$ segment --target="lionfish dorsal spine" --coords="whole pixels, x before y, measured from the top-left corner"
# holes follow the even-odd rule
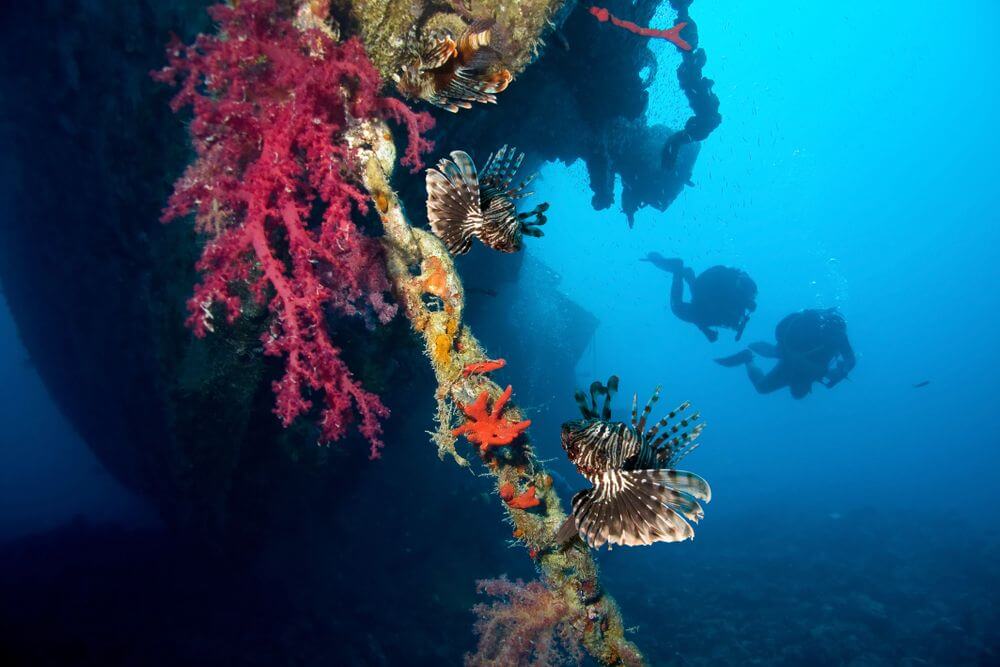
[[[665,449],[657,451],[657,457],[661,464],[661,467],[674,466],[678,464],[694,451],[700,447],[701,442],[690,442],[682,448],[671,451],[670,449]]]
[[[672,436],[677,435],[681,429],[685,429],[690,425],[700,419],[700,413],[694,413],[691,417],[682,419],[677,423],[673,424],[654,440],[652,439],[656,432],[653,428],[646,436],[653,446],[657,448],[665,441]],[[690,432],[686,431],[681,432],[677,437],[684,440],[697,436],[703,426],[699,424]]]
[[[669,434],[662,435],[651,445],[657,454],[657,458],[664,466],[674,466],[701,444],[696,442],[704,428],[704,424],[697,424],[690,432],[686,431],[671,438]]]
[[[657,386],[644,408],[636,428],[637,433],[642,433],[644,429],[649,415],[654,405],[658,401],[661,388],[661,386]]]
[[[666,415],[647,431],[646,436],[647,439],[652,440],[656,435],[660,429],[668,424],[679,414],[683,413],[690,405],[690,401],[686,401]]]

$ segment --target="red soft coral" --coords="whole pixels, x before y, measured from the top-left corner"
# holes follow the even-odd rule
[[[464,434],[470,442],[480,445],[481,453],[486,453],[491,446],[503,446],[511,443],[532,424],[530,420],[515,422],[508,420],[501,415],[512,394],[512,388],[510,384],[495,402],[492,411],[487,408],[489,394],[484,390],[472,405],[458,405],[467,417],[467,422],[452,431],[455,436]]]
[[[416,114],[398,100],[380,96],[381,81],[359,40],[338,44],[318,30],[299,31],[275,0],[244,0],[235,6],[217,5],[208,10],[219,27],[218,35],[202,35],[186,48],[176,38],[168,48],[169,65],[153,75],[156,79],[180,87],[172,102],[172,109],[193,108],[190,131],[197,158],[177,182],[163,216],[165,222],[194,212],[198,230],[211,236],[197,265],[202,277],[189,302],[188,323],[199,337],[213,330],[213,306],[221,305],[229,324],[241,314],[246,297],[267,305],[273,318],[263,340],[265,354],[285,357],[284,377],[274,383],[275,412],[286,426],[312,407],[311,395],[322,396],[320,440],[333,441],[344,436],[350,423],[360,416],[359,432],[369,441],[373,459],[381,447],[381,421],[389,412],[377,396],[364,389],[341,358],[341,350],[332,342],[328,319],[332,315],[362,315],[370,325],[390,320],[397,308],[386,301],[389,284],[379,243],[361,232],[351,216],[367,212],[367,200],[357,181],[354,155],[344,141],[344,132],[355,119],[388,118],[407,126],[409,142],[403,162],[420,169],[420,154],[431,146],[420,135],[433,124],[428,114]]]
[[[585,620],[572,612],[568,604],[556,595],[539,580],[526,584],[521,581],[512,582],[505,577],[477,582],[477,590],[498,599],[491,604],[479,604],[472,608],[477,617],[474,629],[479,638],[476,654],[467,654],[464,661],[467,667],[491,665],[531,665],[537,667],[570,663],[580,664],[584,658],[580,640],[580,632]]]

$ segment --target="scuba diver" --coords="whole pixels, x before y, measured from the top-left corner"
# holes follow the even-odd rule
[[[715,360],[721,365],[732,368],[744,363],[749,379],[759,394],[767,394],[788,386],[794,399],[800,399],[810,393],[813,382],[821,382],[830,389],[846,378],[856,364],[856,358],[847,337],[846,322],[835,308],[822,310],[810,309],[788,315],[777,325],[775,333],[776,344],[754,343],[740,353]],[[766,374],[754,364],[754,352],[763,357],[777,359],[776,365]]]
[[[718,332],[710,327],[733,328],[736,332],[735,340],[739,341],[751,314],[756,308],[757,285],[743,270],[722,266],[714,266],[696,276],[691,267],[684,267],[682,260],[675,258],[665,258],[654,251],[641,260],[649,262],[658,268],[673,275],[670,298],[672,312],[681,320],[695,324],[712,343],[718,339]],[[691,302],[683,302],[685,282],[691,293]]]

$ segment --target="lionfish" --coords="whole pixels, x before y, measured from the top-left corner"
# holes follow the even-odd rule
[[[494,27],[495,22],[491,20],[478,20],[473,22],[456,42],[449,36],[440,37],[427,49],[402,68],[402,73],[394,77],[399,91],[408,97],[422,99],[431,104],[456,114],[459,108],[471,108],[471,102],[496,103],[495,95],[506,89],[512,79],[510,71],[503,66],[501,51],[490,44],[496,40]]]
[[[474,236],[490,248],[504,252],[516,252],[521,248],[523,235],[540,237],[544,234],[538,227],[548,221],[544,214],[548,207],[548,203],[542,203],[529,212],[517,213],[515,200],[532,195],[524,190],[534,178],[534,174],[513,187],[513,180],[525,155],[505,145],[495,154],[491,154],[481,173],[477,173],[475,165],[469,155],[462,151],[451,151],[451,160],[441,159],[436,168],[428,169],[426,176],[428,219],[433,232],[443,241],[452,254],[463,254],[469,251]]]
[[[699,424],[689,428],[699,417],[698,413],[684,417],[691,404],[685,401],[648,430],[644,430],[653,405],[659,399],[660,386],[656,389],[639,417],[637,413],[637,395],[633,396],[631,423],[611,422],[611,398],[618,388],[618,376],[612,376],[605,385],[595,381],[591,386],[589,400],[581,390],[575,393],[583,418],[564,423],[561,430],[562,446],[579,471],[594,486],[576,493],[572,502],[572,512],[555,537],[559,544],[565,544],[578,535],[592,547],[599,548],[605,544],[629,546],[681,541],[694,537],[693,527],[684,519],[696,522],[704,516],[699,500],[710,501],[712,492],[706,481],[693,473],[672,469],[678,462],[697,447],[695,443],[704,425]],[[598,412],[597,404],[599,395],[605,396],[602,409]]]

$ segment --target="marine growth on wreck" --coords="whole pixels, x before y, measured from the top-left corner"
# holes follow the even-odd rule
[[[473,105],[504,110],[506,92],[559,35],[566,18],[589,9],[559,0],[415,2],[408,0],[349,2],[334,0],[242,0],[209,8],[217,29],[186,45],[175,39],[167,48],[167,65],[152,76],[176,89],[172,109],[191,116],[189,131],[197,157],[177,181],[163,218],[166,222],[192,215],[205,244],[197,267],[201,277],[188,304],[188,324],[196,336],[211,336],[251,316],[261,322],[261,353],[279,359],[283,369],[273,382],[274,412],[285,426],[303,420],[313,423],[319,444],[335,444],[354,429],[368,442],[372,459],[384,448],[383,425],[391,412],[336,345],[330,316],[359,318],[373,331],[401,315],[420,339],[437,381],[434,442],[440,456],[487,471],[516,539],[536,565],[540,581],[529,585],[533,602],[518,593],[508,599],[525,618],[541,613],[536,630],[508,628],[508,632],[559,632],[572,656],[581,644],[602,664],[640,664],[642,654],[626,637],[618,607],[597,581],[597,568],[586,544],[639,544],[684,539],[694,534],[673,508],[692,520],[702,517],[696,498],[708,500],[707,484],[695,475],[659,469],[679,457],[654,454],[678,426],[652,441],[666,419],[642,435],[650,405],[632,428],[650,454],[614,440],[591,439],[588,454],[566,449],[596,485],[593,507],[578,499],[568,520],[547,470],[526,439],[531,420],[513,402],[513,388],[492,380],[503,375],[504,360],[492,360],[463,319],[464,289],[451,255],[466,253],[475,238],[494,251],[518,252],[524,236],[541,237],[547,203],[525,212],[517,206],[532,178],[518,173],[526,154],[506,145],[494,151],[480,168],[436,120],[460,129]],[[591,16],[642,36],[665,37],[687,52],[693,46],[680,37],[689,22],[659,32],[619,19],[603,8],[589,7]],[[426,174],[427,210],[415,210],[396,193]],[[635,472],[610,473],[581,462],[595,453]],[[487,659],[496,639],[484,634],[472,665]],[[605,509],[601,497],[639,484]],[[647,485],[661,513],[645,509]],[[476,629],[483,634],[493,621],[483,617]],[[518,660],[527,660],[532,650],[527,641]],[[596,429],[620,428],[608,422],[593,422]],[[451,153],[429,169],[426,160]],[[670,442],[688,442],[687,430]]]
[[[919,49],[931,0],[868,4],[862,16],[817,3],[722,3],[702,0],[35,0],[0,3],[0,400],[0,651],[3,664],[198,665],[888,665],[1000,663],[1000,493],[990,479],[998,423],[989,404],[1000,359],[988,338],[998,276],[989,157],[1000,143],[989,114],[1000,102],[989,28],[1000,9],[980,2],[976,21],[952,22],[947,50]],[[927,476],[944,468],[958,492],[927,502]],[[936,128],[933,158],[911,140]],[[853,193],[829,206],[832,187]]]

